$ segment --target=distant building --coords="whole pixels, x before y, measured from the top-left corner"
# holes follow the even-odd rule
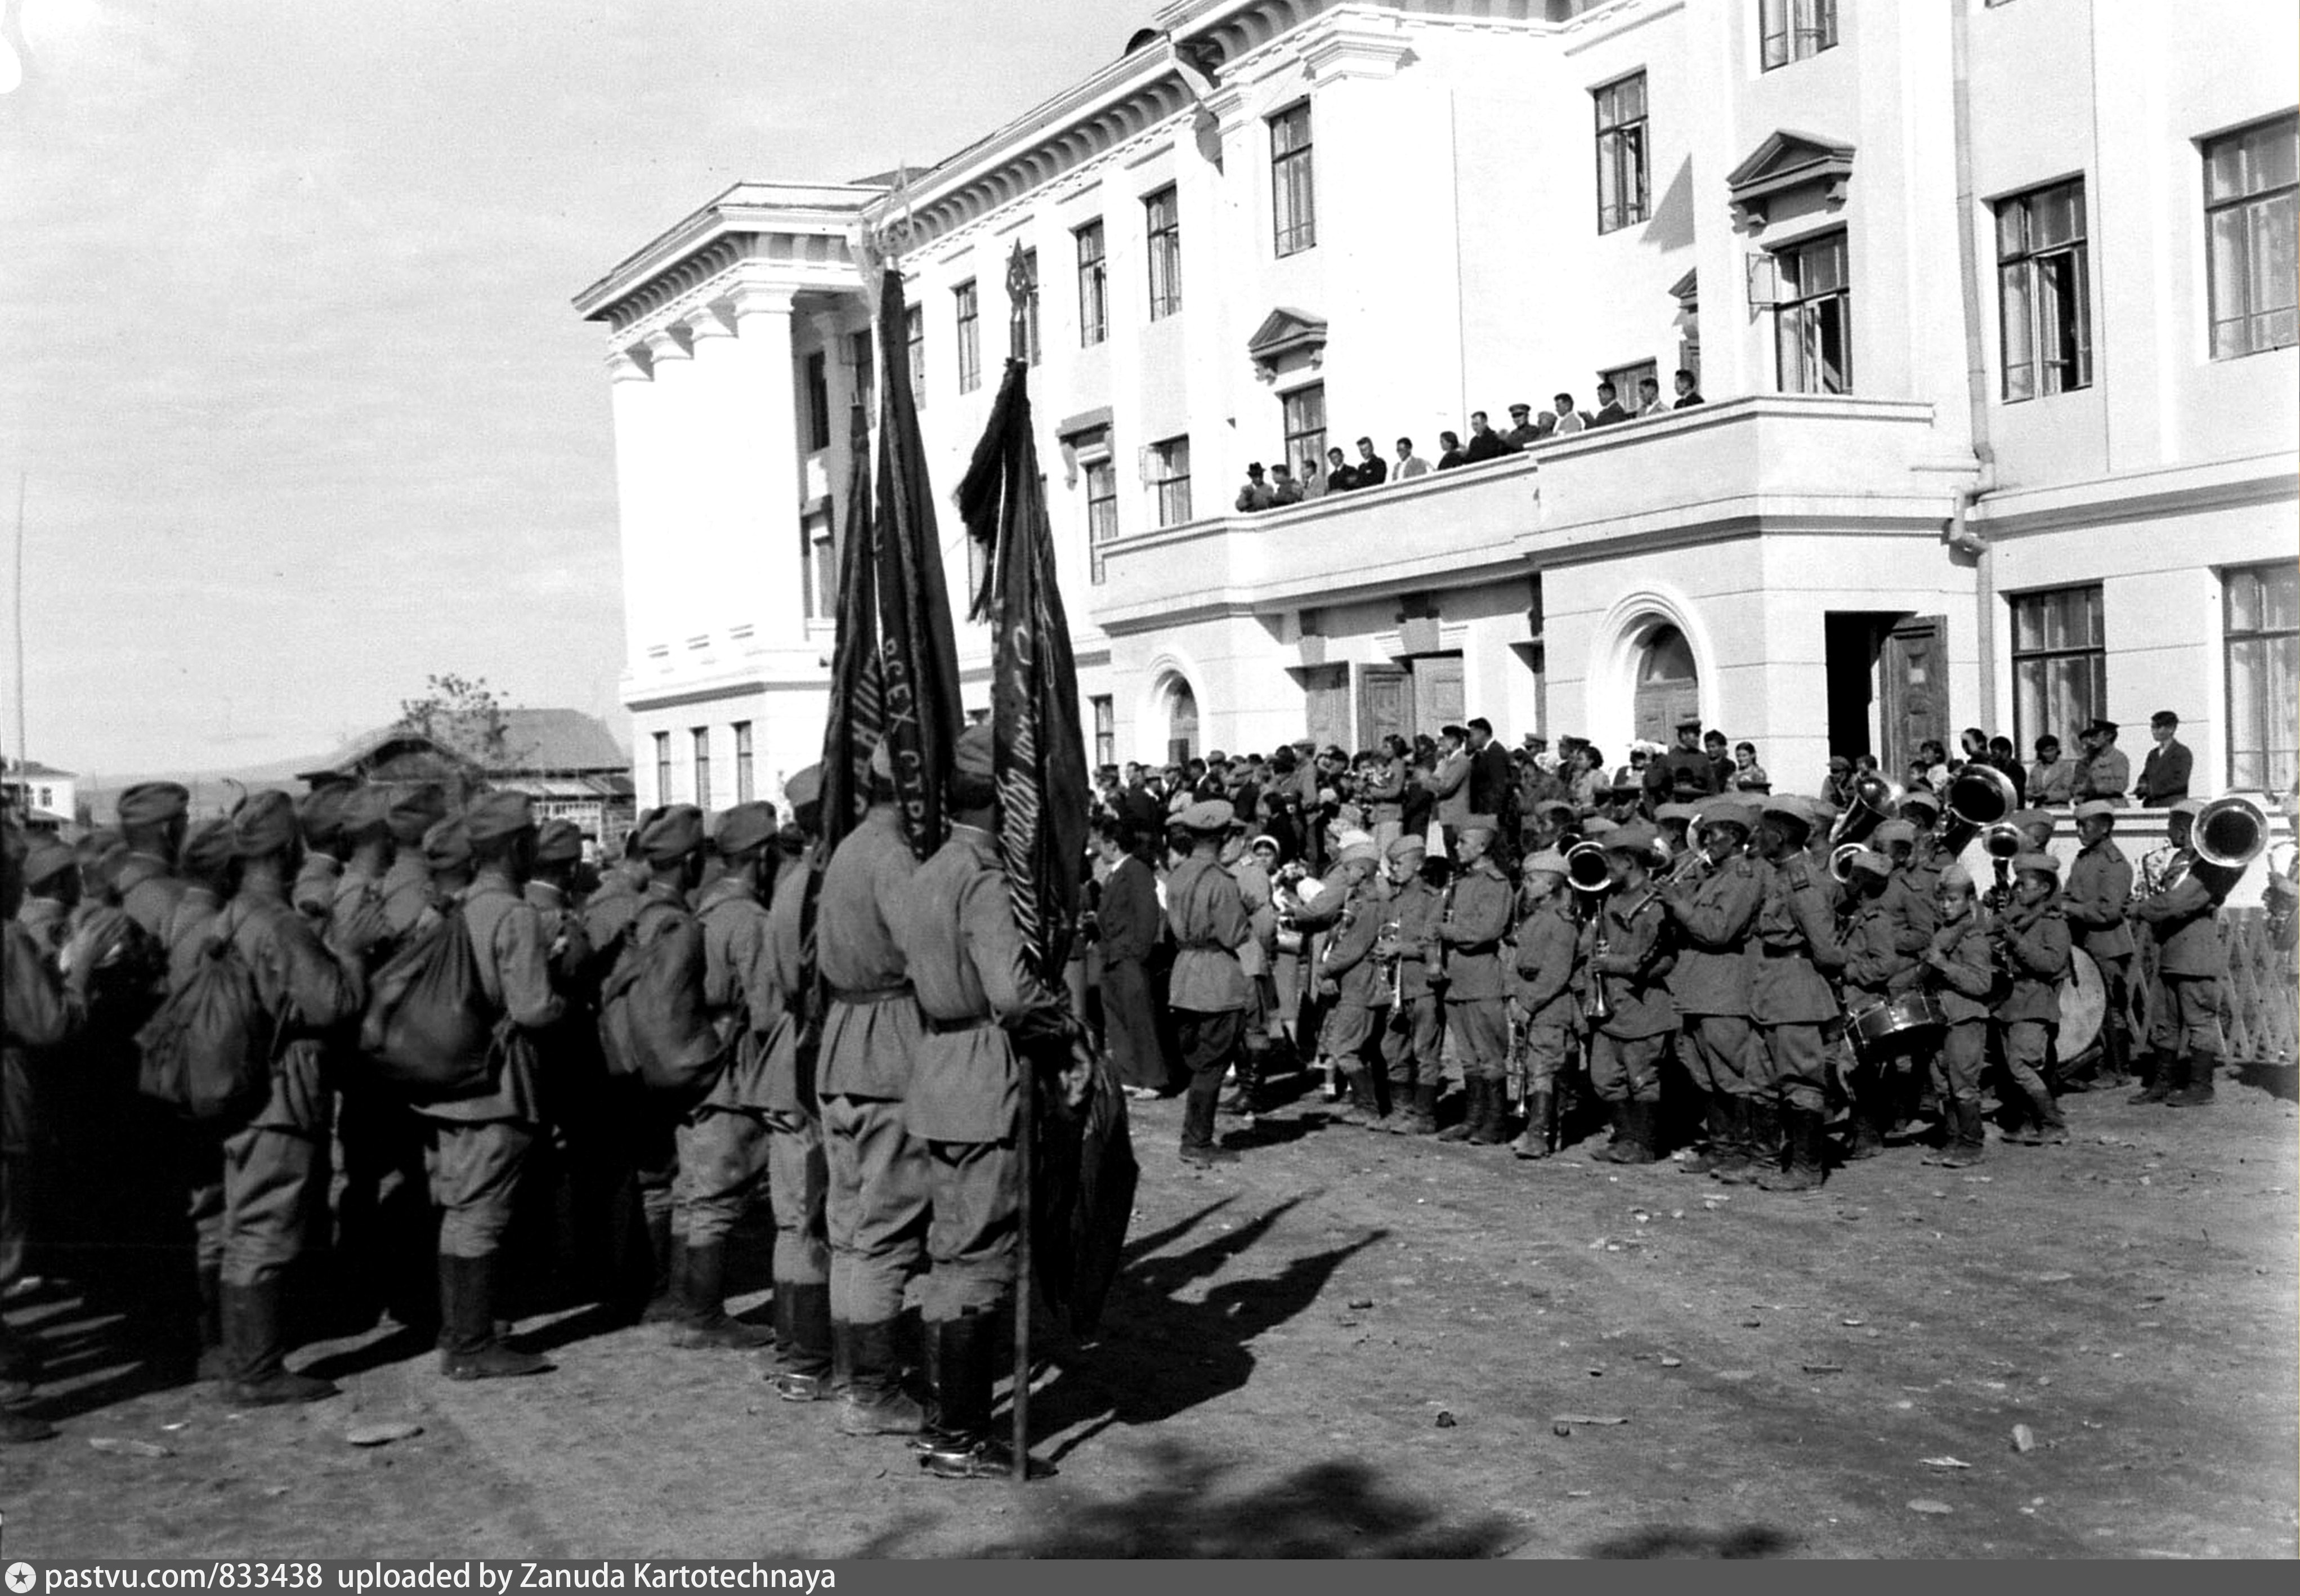
[[[513,709],[504,711],[505,724],[500,756],[477,761],[396,723],[361,735],[296,778],[308,783],[342,777],[379,785],[409,785],[435,781],[454,790],[484,787],[524,792],[531,798],[538,820],[568,819],[602,848],[617,848],[635,819],[629,757],[600,719],[573,709]]]
[[[54,768],[34,761],[11,760],[0,773],[0,807],[20,817],[22,823],[32,829],[52,830],[71,825],[76,820],[77,777],[74,773]]]

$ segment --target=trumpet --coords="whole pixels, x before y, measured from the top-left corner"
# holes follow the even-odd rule
[[[1600,1024],[1611,1019],[1613,1014],[1607,978],[1596,965],[1610,953],[1610,943],[1603,912],[1599,909],[1591,949],[1590,978],[1588,984],[1589,998],[1584,1011],[1586,1019]]]

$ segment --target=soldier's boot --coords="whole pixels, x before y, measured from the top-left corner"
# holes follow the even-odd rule
[[[640,1316],[642,1324],[677,1323],[688,1316],[682,1292],[686,1247],[684,1233],[673,1234],[671,1213],[648,1214],[646,1227],[654,1270],[654,1284]]]
[[[284,1366],[285,1347],[279,1281],[275,1278],[249,1286],[221,1286],[221,1308],[229,1374],[221,1389],[225,1400],[236,1406],[270,1406],[320,1400],[338,1394],[338,1388],[329,1381],[290,1373]]]
[[[2130,1078],[2130,1039],[2128,1028],[2121,1015],[2112,1014],[2104,1030],[2101,1058],[2096,1084],[2103,1089],[2127,1084]]]
[[[2066,1121],[2048,1083],[2039,1091],[2029,1095],[2033,1124],[2027,1141],[2035,1145],[2064,1145],[2071,1140]]]
[[[686,1250],[684,1296],[690,1316],[671,1329],[672,1344],[686,1348],[755,1351],[772,1345],[773,1334],[730,1316],[725,1309],[725,1249],[722,1242],[690,1246]]]
[[[956,1439],[946,1426],[946,1391],[954,1382],[945,1358],[946,1341],[941,1322],[922,1322],[920,1325],[923,1366],[922,1422],[920,1430],[906,1440],[906,1446],[914,1453],[923,1454]]]
[[[1016,1461],[1010,1444],[993,1425],[995,1383],[1003,1356],[1011,1355],[1011,1341],[1003,1333],[1004,1315],[989,1312],[967,1312],[931,1327],[939,1346],[937,1403],[941,1417],[939,1430],[929,1443],[920,1447],[921,1468],[938,1477],[951,1479],[1011,1480]],[[1027,1478],[1040,1478],[1053,1474],[1052,1467],[1035,1458],[1029,1460]]]
[[[839,1396],[838,1429],[846,1435],[917,1434],[926,1424],[922,1406],[902,1389],[895,1347],[895,1324],[889,1320],[871,1323],[834,1324],[834,1362],[851,1371]]]
[[[1503,1145],[1508,1139],[1505,1124],[1509,1113],[1505,1084],[1501,1079],[1488,1079],[1484,1083],[1484,1112],[1471,1131],[1468,1140],[1472,1145],[1484,1146]]]
[[[1621,1105],[1623,1131],[1621,1141],[1599,1155],[1608,1161],[1620,1165],[1650,1165],[1658,1157],[1656,1144],[1658,1128],[1654,1104],[1631,1100]]]
[[[1606,1105],[1609,1119],[1609,1129],[1606,1143],[1595,1156],[1598,1158],[1612,1161],[1614,1151],[1621,1146],[1629,1135],[1628,1106],[1626,1099],[1610,1101]]]
[[[2215,1055],[2198,1052],[2188,1055],[2181,1083],[2165,1100],[2167,1107],[2203,1107],[2212,1102],[2215,1095],[2214,1076],[2219,1059]]]
[[[1259,1047],[1249,1045],[1241,1055],[1236,1069],[1236,1080],[1229,1091],[1219,1102],[1218,1112],[1233,1116],[1251,1118],[1258,1113],[1262,1083],[1269,1073],[1267,1041]]]
[[[0,1381],[12,1388],[9,1393],[11,1400],[19,1400],[27,1393],[38,1361],[35,1349],[20,1341],[0,1324]],[[22,1414],[0,1408],[0,1444],[29,1443],[52,1438],[58,1433],[53,1425]]]
[[[1362,1061],[1357,1066],[1353,1082],[1354,1096],[1362,1096],[1360,1105],[1362,1127],[1371,1132],[1387,1130],[1391,1115],[1386,1073],[1379,1072],[1371,1064]]]
[[[783,1367],[771,1377],[778,1396],[789,1402],[825,1401],[834,1394],[832,1375],[833,1331],[829,1314],[829,1287],[825,1282],[791,1283],[778,1280],[775,1290],[776,1314],[784,1343]]]
[[[1851,1097],[1846,1162],[1854,1162],[1877,1157],[1884,1149],[1884,1124],[1889,1111],[1879,1106],[1884,1088],[1872,1066],[1862,1065],[1854,1070],[1847,1082]]]
[[[1735,1161],[1739,1148],[1735,1106],[1737,1100],[1721,1092],[1710,1092],[1704,1095],[1703,1109],[1707,1140],[1706,1146],[1681,1162],[1680,1172],[1690,1174],[1710,1174]],[[1746,1155],[1741,1155],[1740,1161],[1746,1164]]]
[[[1712,1172],[1721,1182],[1732,1184],[1758,1181],[1769,1174],[1778,1174],[1783,1166],[1784,1114],[1778,1100],[1770,1097],[1748,1097],[1737,1099],[1740,1120],[1739,1149],[1745,1156],[1742,1163],[1721,1166]]]
[[[224,1342],[222,1298],[220,1266],[202,1266],[197,1272],[198,1310],[197,1327],[199,1354],[195,1375],[201,1381],[215,1381],[229,1377],[229,1363]]]
[[[1781,1114],[1786,1124],[1786,1165],[1781,1170],[1759,1173],[1755,1183],[1766,1191],[1798,1192],[1820,1189],[1825,1177],[1826,1124],[1819,1110],[1788,1107]]]
[[[2152,1047],[2146,1051],[2140,1062],[2138,1072],[2144,1082],[2142,1090],[2126,1099],[2127,1103],[2133,1106],[2165,1102],[2178,1087],[2175,1064],[2162,1049]]]
[[[493,1312],[499,1289],[501,1254],[490,1252],[475,1257],[461,1258],[442,1254],[439,1262],[445,1340],[440,1366],[447,1378],[462,1381],[532,1375],[549,1371],[554,1366],[542,1357],[509,1346],[502,1338]]]
[[[1555,1096],[1551,1090],[1536,1090],[1529,1095],[1526,1127],[1511,1145],[1512,1152],[1520,1158],[1537,1160],[1552,1156],[1556,1149]]]
[[[1329,1114],[1329,1123],[1338,1125],[1356,1126],[1363,1124],[1365,1117],[1364,1106],[1359,1084],[1359,1072],[1356,1066],[1346,1061],[1329,1061],[1329,1078],[1338,1083],[1337,1090],[1328,1097],[1336,1106]]]
[[[1482,1116],[1488,1084],[1480,1076],[1467,1076],[1464,1081],[1464,1099],[1462,1118],[1454,1124],[1437,1133],[1436,1139],[1443,1143],[1467,1141]]]
[[[1928,1156],[1924,1162],[1947,1168],[1967,1167],[1980,1161],[1985,1150],[1983,1121],[1978,1099],[1946,1104],[1950,1139],[1940,1152]]]
[[[1394,1120],[1393,1128],[1404,1133],[1420,1136],[1432,1136],[1438,1132],[1437,1104],[1442,1090],[1442,1082],[1424,1080],[1412,1082],[1408,1107]]]

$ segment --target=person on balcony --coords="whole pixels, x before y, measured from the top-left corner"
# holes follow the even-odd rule
[[[1561,436],[1581,431],[1588,425],[1589,418],[1576,409],[1571,394],[1561,392],[1554,396],[1551,432],[1554,435]]]
[[[2115,744],[2121,729],[2115,722],[2096,718],[2087,724],[2079,736],[2084,753],[2077,764],[2073,796],[2077,802],[2097,798],[2122,806],[2130,803],[2127,794],[2132,781],[2129,758]]]
[[[2146,753],[2140,779],[2134,790],[2135,800],[2144,808],[2168,808],[2188,796],[2193,761],[2191,751],[2177,740],[2178,715],[2171,710],[2161,710],[2151,717],[2151,732],[2156,745]]]
[[[1273,468],[1271,491],[1273,508],[1301,503],[1304,496],[1304,488],[1287,465],[1281,463]]]
[[[1412,439],[1402,436],[1396,441],[1396,461],[1390,472],[1391,479],[1397,481],[1409,480],[1429,473],[1432,468],[1429,462],[1413,453]]]
[[[1596,391],[1600,407],[1596,414],[1588,418],[1587,425],[1592,428],[1618,423],[1630,419],[1630,414],[1619,401],[1616,386],[1609,381],[1600,381]]]
[[[2067,806],[2072,803],[2075,765],[2064,757],[2061,740],[2048,733],[2038,737],[2034,745],[2036,758],[2028,773],[2027,792],[2031,802],[2041,806]]]
[[[1265,480],[1265,472],[1262,462],[1253,462],[1247,468],[1247,480],[1237,497],[1236,508],[1240,513],[1254,513],[1272,507],[1277,501],[1271,489]]]
[[[1353,467],[1356,479],[1355,487],[1365,488],[1380,485],[1388,480],[1388,465],[1379,457],[1371,437],[1362,437],[1355,442],[1360,456],[1359,462]]]
[[[1670,407],[1661,399],[1657,378],[1646,377],[1639,379],[1637,414],[1640,419],[1666,414]]]
[[[1514,403],[1508,407],[1513,425],[1504,438],[1514,448],[1521,450],[1546,436],[1546,431],[1531,421],[1531,406],[1523,403]]]
[[[1491,430],[1486,412],[1477,411],[1471,414],[1471,437],[1462,456],[1464,464],[1472,464],[1500,457],[1517,451],[1505,437]]]
[[[1361,485],[1361,478],[1356,469],[1348,464],[1344,451],[1338,445],[1329,448],[1327,454],[1326,492],[1329,495],[1354,490]]]
[[[1703,404],[1704,399],[1699,389],[1694,374],[1691,371],[1680,368],[1673,374],[1676,397],[1671,408],[1680,410]]]

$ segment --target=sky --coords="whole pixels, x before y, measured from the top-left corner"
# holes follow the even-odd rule
[[[658,232],[738,180],[838,180],[941,158],[1115,57],[1155,0],[0,0],[0,548],[12,539],[22,486],[26,739],[33,759],[96,777],[245,769],[321,752],[395,715],[433,673],[482,677],[513,704],[588,708],[628,738],[614,697],[623,656],[609,394],[600,330],[576,318],[571,297]],[[13,620],[0,611],[0,750],[18,756]]]

